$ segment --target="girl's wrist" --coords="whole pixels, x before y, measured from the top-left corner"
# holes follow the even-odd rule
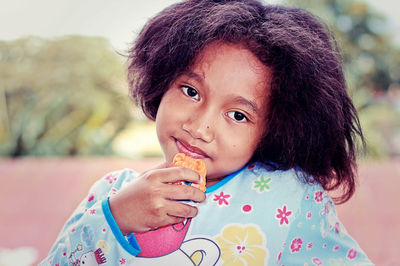
[[[130,231],[125,229],[123,219],[121,219],[120,210],[119,206],[118,205],[118,201],[117,197],[113,196],[110,196],[109,201],[108,201],[111,214],[119,228],[122,234],[125,236],[131,233]]]

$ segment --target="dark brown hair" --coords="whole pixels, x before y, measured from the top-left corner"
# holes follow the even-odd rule
[[[266,128],[265,134],[251,160],[275,162],[282,169],[297,168],[307,175],[297,175],[306,179],[309,174],[327,190],[342,188],[342,195],[334,199],[339,203],[347,201],[355,191],[356,160],[355,156],[356,140],[357,135],[364,141],[357,113],[347,93],[340,55],[334,38],[326,26],[310,13],[301,9],[279,6],[266,5],[254,0],[206,0],[188,0],[168,7],[149,21],[140,33],[129,53],[130,62],[128,75],[131,93],[148,117],[154,120],[162,97],[172,83],[180,74],[191,66],[199,52],[208,44],[217,41],[244,45],[258,57],[261,62],[273,69],[273,77],[268,100]]]

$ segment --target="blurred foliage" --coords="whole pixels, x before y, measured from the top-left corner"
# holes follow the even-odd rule
[[[75,36],[68,36],[58,39],[48,40],[35,37],[31,37],[9,42],[0,42],[0,156],[89,155],[107,155],[111,154],[136,155],[159,155],[159,149],[156,135],[149,133],[154,131],[154,126],[150,126],[131,111],[136,111],[129,102],[126,80],[125,59],[112,50],[108,41],[102,38]],[[363,2],[348,0],[287,0],[283,3],[308,9],[323,19],[334,32],[343,54],[346,76],[351,94],[358,110],[367,141],[368,156],[377,157],[400,155],[400,49],[391,43],[392,38],[385,17],[370,8]]]
[[[346,78],[349,85],[349,90],[358,111],[367,142],[367,152],[366,156],[376,158],[376,157],[400,155],[400,49],[392,41],[392,37],[386,17],[374,10],[364,2],[351,0],[287,0],[289,4],[309,10],[321,18],[333,31],[337,39],[338,44],[343,53]]]
[[[0,42],[0,117],[1,121],[0,134],[0,154],[4,156],[42,155],[109,154],[113,152],[111,146],[112,141],[125,126],[130,119],[130,107],[127,100],[127,92],[125,81],[124,61],[111,48],[107,40],[102,38],[93,38],[78,36],[70,36],[53,40],[47,40],[35,37],[30,37],[10,42]]]

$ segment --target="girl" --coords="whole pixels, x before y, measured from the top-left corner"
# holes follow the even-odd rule
[[[158,167],[141,174],[128,170],[112,173],[97,182],[66,224],[44,263],[96,264],[169,265],[265,265],[269,264],[292,265],[353,264],[366,265],[371,263],[354,240],[348,235],[336,216],[333,201],[325,191],[341,188],[343,193],[335,200],[340,203],[349,199],[354,192],[355,180],[355,140],[357,136],[364,141],[355,108],[347,94],[340,58],[335,42],[327,28],[311,14],[303,10],[279,6],[270,6],[254,0],[213,1],[189,0],[171,6],[152,18],[139,35],[130,52],[129,78],[132,95],[141,105],[146,115],[156,122],[157,133],[166,161]],[[194,187],[176,184],[181,181],[199,183],[200,176],[192,170],[172,166],[173,158],[178,152],[204,161],[207,167],[207,189],[205,193]]]

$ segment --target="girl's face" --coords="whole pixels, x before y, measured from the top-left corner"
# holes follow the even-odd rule
[[[271,70],[260,62],[256,56],[242,46],[222,43],[213,43],[205,48],[196,59],[193,67],[178,77],[164,95],[161,101],[156,118],[157,134],[167,163],[171,164],[175,154],[181,152],[194,158],[204,159],[207,167],[207,186],[212,185],[229,174],[243,167],[251,158],[260,140],[265,129],[266,113],[266,100],[271,79]]]

